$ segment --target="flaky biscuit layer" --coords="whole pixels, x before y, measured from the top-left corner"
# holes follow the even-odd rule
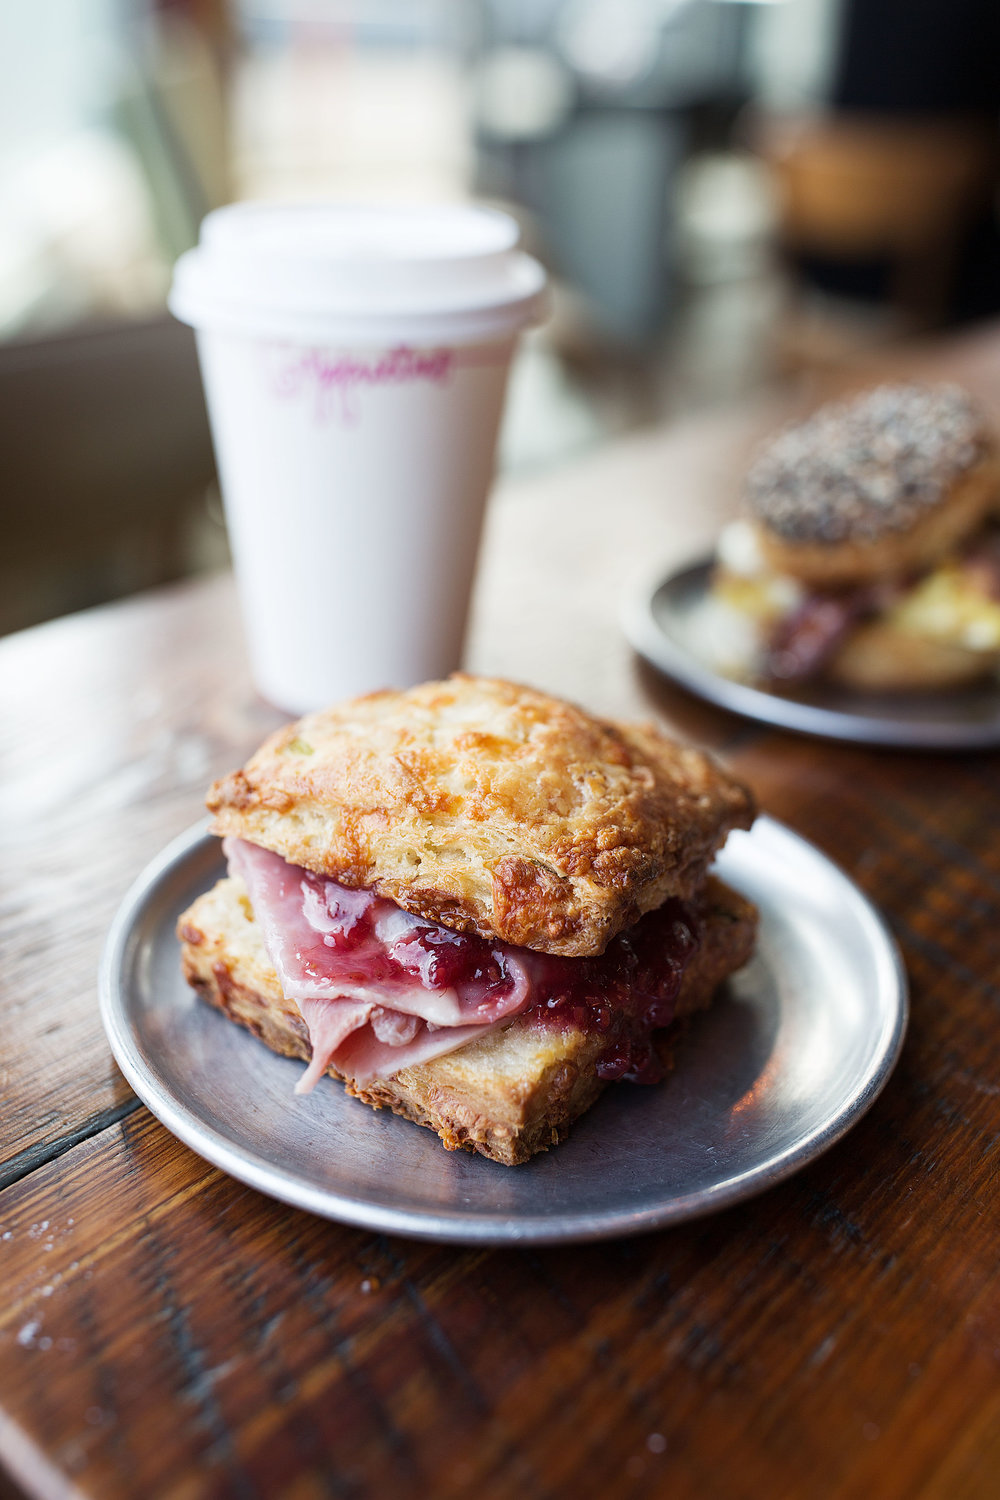
[[[751,794],[699,751],[676,744],[648,725],[628,725],[597,719],[570,703],[510,682],[459,674],[403,692],[379,692],[306,717],[271,736],[245,766],[214,785],[208,798],[216,832],[244,838],[350,887],[370,887],[410,911],[464,931],[567,957],[599,954],[616,933],[672,895],[689,896],[732,827],[749,827],[754,812]]]

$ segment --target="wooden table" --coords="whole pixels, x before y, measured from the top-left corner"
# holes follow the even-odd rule
[[[99,1500],[213,1497],[608,1497],[922,1497],[989,1497],[1000,1490],[1000,1355],[996,1189],[1000,1143],[1000,785],[998,757],[881,753],[794,738],[728,717],[672,689],[635,661],[616,629],[617,594],[635,569],[696,553],[731,506],[745,447],[776,414],[766,406],[623,442],[572,469],[507,488],[491,515],[469,663],[576,697],[597,711],[648,715],[711,746],[754,785],[764,806],[831,853],[885,911],[904,952],[912,986],[912,1025],[902,1059],[882,1097],[847,1138],[784,1185],[714,1217],[643,1238],[573,1247],[491,1251],[406,1242],[329,1223],[275,1203],[223,1176],[173,1139],[132,1095],[113,1065],[98,1020],[95,976],[102,939],[128,882],[167,839],[197,819],[208,779],[240,762],[278,718],[249,688],[230,580],[203,581],[57,622],[0,642],[2,1054],[0,1061],[0,1459],[27,1496]],[[1000,413],[1000,336],[994,333],[907,364],[961,375]]]

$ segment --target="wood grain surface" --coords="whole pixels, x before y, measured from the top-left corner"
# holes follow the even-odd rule
[[[765,405],[621,443],[573,469],[505,488],[491,515],[469,652],[470,666],[530,680],[604,711],[647,716],[710,745],[755,786],[763,805],[830,853],[883,909],[903,950],[912,988],[912,1027],[898,1068],[871,1112],[831,1151],[782,1186],[718,1216],[639,1239],[531,1250],[466,1249],[409,1242],[322,1221],[269,1200],[218,1173],[177,1142],[135,1100],[112,1064],[97,1015],[96,972],[102,940],[123,892],[151,854],[198,817],[207,781],[240,761],[279,719],[249,688],[230,580],[181,586],[0,641],[0,1022],[0,1460],[14,1489],[37,1500],[179,1500],[325,1497],[639,1497],[988,1500],[1000,1467],[1000,1332],[996,1189],[1000,1142],[1000,757],[901,755],[798,739],[731,718],[674,690],[633,658],[616,627],[620,590],[638,571],[695,555],[732,505],[746,448],[778,415]],[[1000,415],[1000,333],[911,358],[968,381]]]

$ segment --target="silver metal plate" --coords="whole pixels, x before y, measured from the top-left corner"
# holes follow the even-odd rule
[[[722,677],[697,656],[693,617],[706,594],[712,563],[704,560],[667,577],[640,584],[625,602],[621,620],[627,638],[635,650],[677,683],[706,700],[748,718],[801,733],[865,744],[929,750],[980,749],[1000,745],[1000,682],[995,681],[960,690],[908,695],[867,695],[828,684],[815,684],[789,695],[773,693]]]
[[[133,1088],[169,1130],[218,1167],[265,1193],[323,1216],[378,1230],[443,1241],[490,1243],[586,1240],[651,1230],[732,1204],[785,1178],[837,1140],[875,1099],[898,1056],[906,1021],[906,981],[895,946],[880,916],[852,883],[813,846],[766,816],[748,833],[733,833],[716,867],[722,877],[761,908],[761,930],[757,956],[690,1028],[678,1049],[675,1070],[661,1087],[613,1086],[573,1128],[568,1142],[520,1167],[507,1168],[462,1152],[447,1153],[431,1132],[350,1099],[339,1084],[326,1079],[306,1098],[292,1092],[303,1065],[271,1054],[258,1040],[197,999],[180,976],[175,922],[185,906],[224,872],[220,847],[201,824],[179,838],[142,874],[125,899],[107,940],[100,980],[102,1018],[115,1057]]]

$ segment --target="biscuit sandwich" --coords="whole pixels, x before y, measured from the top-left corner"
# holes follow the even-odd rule
[[[229,875],[187,909],[178,922],[185,977],[204,998],[279,1053],[306,1061],[300,1093],[329,1073],[357,1097],[433,1129],[449,1149],[464,1147],[506,1164],[520,1163],[556,1142],[614,1078],[654,1083],[664,1076],[674,1029],[749,958],[756,930],[753,906],[707,872],[731,829],[751,826],[752,796],[701,752],[675,744],[652,727],[603,721],[566,702],[509,682],[458,674],[443,682],[372,694],[305,717],[271,736],[246,765],[212,785],[207,801],[228,859]]]
[[[777,688],[823,679],[860,690],[921,691],[961,686],[996,672],[1000,660],[1000,461],[989,425],[971,397],[957,385],[887,384],[823,406],[807,420],[788,427],[762,449],[745,480],[742,516],[723,531],[708,597],[694,622],[698,652],[724,675]]]

